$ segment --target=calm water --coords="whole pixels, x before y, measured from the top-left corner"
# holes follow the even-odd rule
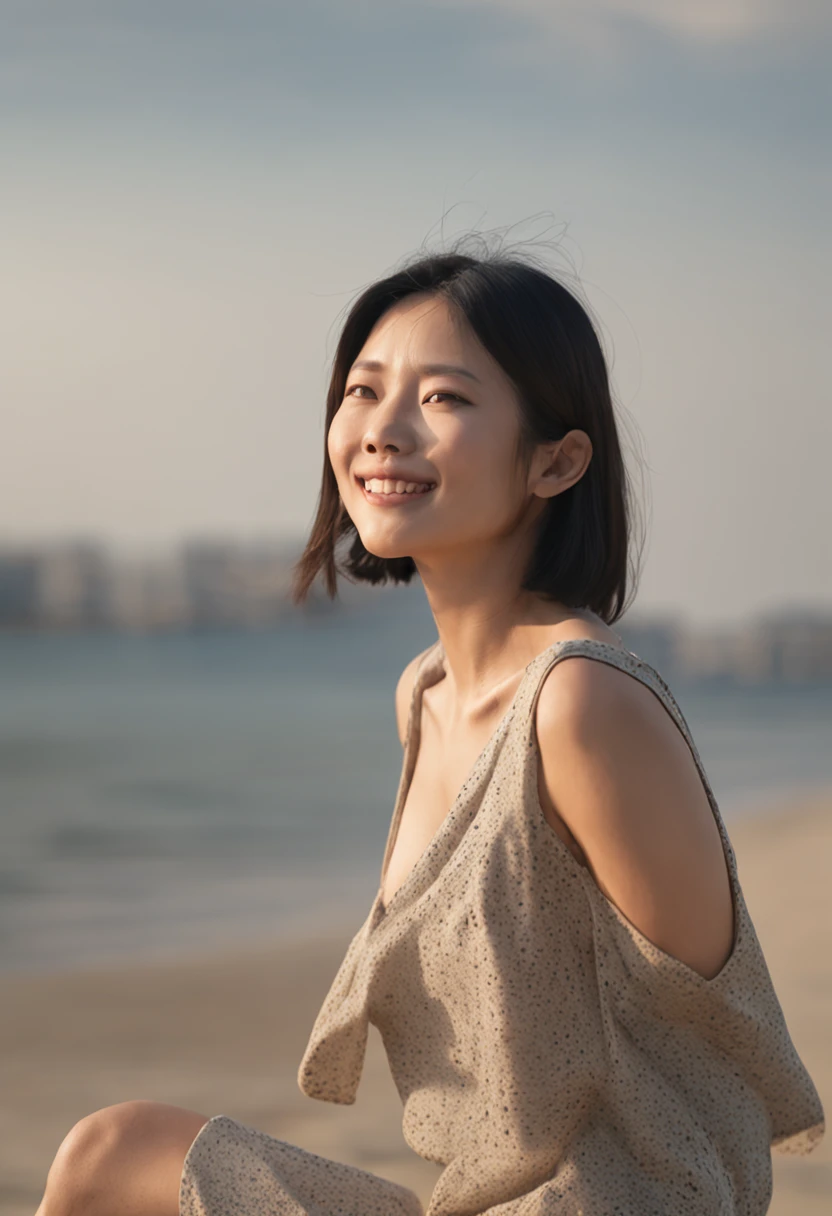
[[[394,594],[369,613],[340,618],[326,616],[263,633],[224,633],[138,637],[103,635],[0,635],[0,969],[40,969],[224,946],[345,921],[358,928],[374,898],[402,760],[392,698],[403,663],[436,638],[424,598]],[[832,784],[832,688],[717,691],[671,683],[692,730],[727,822],[782,791]]]

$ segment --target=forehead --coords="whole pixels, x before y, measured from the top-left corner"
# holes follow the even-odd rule
[[[441,296],[427,296],[420,293],[406,298],[393,305],[376,323],[368,336],[359,357],[376,358],[385,362],[413,362],[421,360],[428,352],[435,361],[450,361],[454,358],[482,362],[489,357],[463,316]]]

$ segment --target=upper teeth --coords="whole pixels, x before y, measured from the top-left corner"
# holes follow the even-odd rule
[[[432,488],[435,483],[422,483],[375,479],[366,479],[364,484],[366,489],[374,493],[410,493]]]

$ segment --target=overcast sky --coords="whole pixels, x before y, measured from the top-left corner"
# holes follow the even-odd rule
[[[713,624],[791,604],[832,609],[829,237],[832,5],[808,0],[378,0],[278,2],[0,0],[0,317],[2,321],[0,541],[94,534],[122,548],[161,547],[189,534],[253,537],[305,531],[314,512],[323,455],[323,393],[341,314],[358,290],[424,244],[440,245],[468,230],[513,227],[509,239],[543,242],[553,270],[577,275],[601,324],[637,486],[646,478],[647,546],[637,607]]]

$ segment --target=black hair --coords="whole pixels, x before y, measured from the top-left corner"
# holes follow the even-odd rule
[[[499,253],[479,257],[453,252],[422,255],[363,290],[350,308],[337,342],[327,394],[325,436],[342,401],[348,373],[377,321],[398,301],[418,293],[442,298],[455,309],[514,384],[521,412],[516,456],[527,464],[537,444],[558,440],[573,428],[586,432],[593,446],[589,465],[577,482],[549,500],[541,515],[534,548],[521,587],[574,608],[587,607],[610,625],[626,610],[629,547],[634,503],[620,445],[606,362],[598,334],[586,308],[553,274],[515,255]],[[316,576],[322,571],[330,598],[336,598],[338,573],[353,581],[409,583],[417,569],[411,557],[382,558],[367,551],[341,500],[325,442],[323,475],[316,516],[303,552],[293,568],[292,600],[302,604]],[[347,554],[338,560],[336,544],[346,537]]]

